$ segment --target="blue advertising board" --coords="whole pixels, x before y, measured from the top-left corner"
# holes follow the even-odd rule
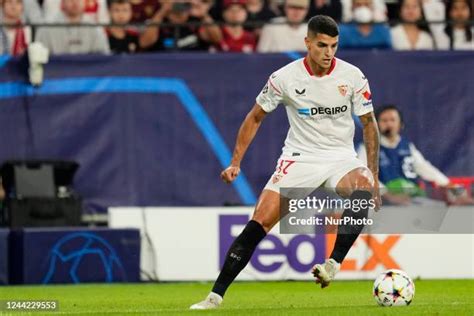
[[[46,228],[26,228],[12,231],[11,235],[10,260],[11,267],[10,274],[10,284],[42,284],[65,283],[103,282],[139,282],[140,238],[139,231],[135,229],[114,229]]]

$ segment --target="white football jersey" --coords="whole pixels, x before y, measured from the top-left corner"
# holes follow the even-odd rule
[[[304,58],[295,61],[281,68],[272,74],[256,100],[265,112],[272,112],[280,103],[285,106],[290,126],[282,153],[290,156],[296,153],[312,156],[335,158],[339,157],[356,156],[353,141],[355,128],[352,113],[359,116],[373,111],[370,89],[367,78],[357,67],[342,60],[334,58],[328,74],[321,77],[315,76]]]

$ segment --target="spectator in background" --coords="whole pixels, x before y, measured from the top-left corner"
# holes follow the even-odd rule
[[[285,17],[274,18],[270,24],[265,25],[262,31],[260,39],[256,51],[265,53],[270,52],[299,51],[305,51],[306,48],[304,40],[307,32],[307,26],[303,23],[308,12],[309,4],[309,0],[286,0],[284,9],[285,13]]]
[[[210,11],[214,4],[212,0],[190,0],[191,6],[191,10],[190,12],[193,19],[202,23],[209,24],[214,24],[214,19],[210,16]],[[216,25],[209,25],[204,28],[204,34],[207,39],[211,42],[215,43],[220,41],[220,28]]]
[[[247,16],[247,22],[252,23],[252,25],[246,25],[246,30],[254,32],[258,39],[263,25],[275,17],[276,17],[275,13],[267,6],[264,0],[249,0],[246,2]]]
[[[23,10],[24,14],[23,17],[23,21],[27,23],[39,23],[43,22],[43,13],[39,4],[36,0],[23,0],[23,5],[24,9]],[[3,14],[0,10],[0,23],[2,23],[2,16]]]
[[[110,50],[106,34],[103,28],[95,27],[82,27],[66,26],[64,27],[45,27],[39,29],[36,36],[36,40],[44,44],[49,49],[51,54],[65,54],[110,53]],[[84,15],[84,4],[83,0],[61,0],[62,13],[53,22],[66,24],[88,23]]]
[[[8,24],[8,26],[1,27],[0,32],[0,54],[8,54],[14,56],[19,56],[25,53],[28,44],[31,42],[32,36],[31,28],[21,25],[23,24],[22,17],[23,19],[24,9],[23,0],[2,0],[1,5],[3,16],[2,23]]]
[[[440,49],[459,50],[474,50],[474,27],[469,23],[473,18],[473,4],[468,0],[449,0],[446,6],[446,15],[452,22],[452,24],[440,25],[434,26],[433,32],[434,32],[437,44]]]
[[[107,8],[107,4],[106,0],[83,0],[84,4],[84,21],[92,23],[98,23],[109,24],[110,20]],[[61,16],[62,4],[61,6],[62,0],[43,0],[43,9],[45,17],[47,21],[55,21],[60,14]]]
[[[373,22],[387,22],[387,6],[385,0],[372,0],[373,16]],[[353,0],[341,0],[342,6],[342,22],[348,23],[354,20],[353,11],[354,11],[353,4]]]
[[[379,109],[376,114],[378,124],[381,136],[380,141],[380,148],[379,177],[380,183],[384,188],[382,197],[386,203],[393,204],[409,204],[412,198],[420,196],[425,196],[425,192],[420,188],[419,183],[420,178],[424,180],[436,183],[437,185],[448,189],[456,187],[445,175],[424,158],[412,142],[400,134],[404,124],[402,115],[399,109],[393,105],[386,105]],[[358,149],[358,155],[361,160],[365,162],[367,161],[365,146],[361,145]],[[472,198],[460,196],[454,204],[469,204],[473,202]]]
[[[422,5],[421,0],[402,0],[399,13],[399,17],[402,22],[396,26],[391,28],[392,45],[395,50],[431,50],[435,48],[434,42],[429,28],[425,18]]]
[[[353,23],[340,26],[339,43],[339,49],[368,49],[373,48],[384,49],[388,49],[392,47],[390,34],[390,30],[387,26],[380,24],[372,24],[374,21],[374,12],[372,4],[372,0],[353,0]]]
[[[111,51],[116,54],[123,53],[133,53],[139,51],[139,33],[124,26],[112,26],[107,28],[107,34]],[[126,25],[131,21],[132,15],[132,9],[130,0],[108,0],[108,6],[111,23],[119,25]]]
[[[341,0],[313,0],[310,2],[310,6],[307,18],[308,19],[316,15],[327,15],[331,17],[337,21],[341,21],[342,15],[342,7]]]
[[[154,23],[168,23],[172,25],[168,26],[153,26],[147,27],[141,37],[142,47],[152,51],[171,51],[175,50],[196,51],[206,51],[213,45],[218,45],[221,41],[222,37],[220,29],[217,25],[212,24],[213,20],[208,13],[211,4],[200,0],[196,0],[192,5],[190,2],[177,2],[167,1],[163,2],[161,8],[150,21]],[[186,23],[209,23],[211,24],[201,26],[195,25],[183,25]]]
[[[220,51],[229,52],[239,52],[250,53],[254,51],[256,46],[256,38],[254,33],[245,30],[242,24],[246,21],[247,15],[245,4],[245,0],[224,0],[224,7],[223,16],[224,24],[221,28],[222,32],[222,40],[218,47]]]
[[[157,0],[131,0],[132,10],[132,18],[131,22],[136,23],[141,23],[146,21],[152,19],[154,15],[158,12],[161,7],[161,1]]]

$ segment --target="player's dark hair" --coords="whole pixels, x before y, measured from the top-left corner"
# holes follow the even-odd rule
[[[469,9],[470,16],[468,20],[465,24],[464,29],[465,37],[466,41],[471,41],[473,37],[473,35],[469,21],[473,18],[473,4],[468,0],[449,0],[446,5],[445,12],[445,16],[446,18],[449,22],[446,26],[444,30],[447,35],[448,35],[450,42],[450,49],[452,50],[454,47],[454,30],[452,21],[450,17],[450,13],[453,7],[455,2],[460,1],[464,1],[467,5]]]
[[[308,35],[314,36],[319,33],[328,35],[334,37],[339,35],[339,29],[337,24],[334,19],[328,16],[324,15],[316,15],[309,20],[308,25]]]
[[[130,3],[130,0],[107,0],[107,8],[108,6],[109,10],[113,3],[114,4],[123,4]]]
[[[395,105],[391,104],[386,104],[388,105],[384,105],[376,109],[375,114],[377,120],[378,120],[381,114],[387,111],[392,110],[396,111],[398,113],[400,120],[400,122],[402,126],[404,125],[404,121],[402,113],[400,109]]]

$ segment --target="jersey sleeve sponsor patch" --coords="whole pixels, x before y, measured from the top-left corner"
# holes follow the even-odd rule
[[[370,89],[369,83],[365,75],[359,70],[358,71],[355,76],[354,85],[355,90],[352,99],[353,107],[355,115],[360,116],[373,111],[372,97]]]

